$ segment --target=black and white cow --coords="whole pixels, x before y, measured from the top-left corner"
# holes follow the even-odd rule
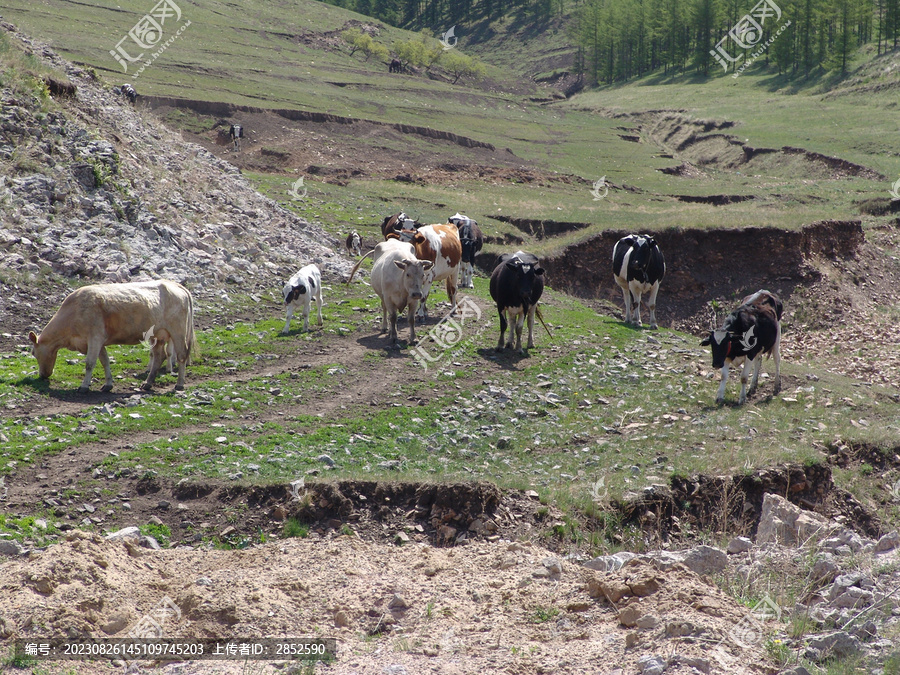
[[[291,278],[284,286],[283,291],[284,302],[287,309],[286,322],[281,334],[287,334],[290,329],[290,323],[295,310],[302,309],[304,322],[303,331],[309,331],[308,317],[313,296],[316,301],[318,316],[318,325],[323,325],[322,310],[323,299],[322,294],[321,274],[319,268],[313,263],[302,268],[296,273]]]
[[[361,238],[357,231],[353,230],[348,236],[345,243],[348,251],[351,255],[360,256],[361,254]]]
[[[743,364],[739,405],[746,402],[748,375],[752,366],[754,371],[749,393],[753,393],[757,386],[763,353],[772,355],[775,363],[775,394],[781,390],[780,363],[781,318],[783,313],[783,302],[774,294],[765,289],[744,298],[741,305],[726,318],[722,327],[713,331],[701,342],[702,346],[712,346],[712,367],[721,368],[721,380],[716,399],[717,403],[723,404],[730,366]]]
[[[462,247],[462,261],[459,288],[474,288],[473,282],[475,257],[477,253],[483,246],[483,234],[475,221],[457,212],[454,216],[449,217],[448,222],[456,224]]]
[[[648,304],[650,315],[650,328],[654,330],[658,328],[655,312],[657,294],[666,269],[663,255],[653,236],[645,235],[629,235],[620,239],[614,247],[613,256],[613,270],[615,281],[622,290],[625,304],[625,323],[641,327],[640,307],[642,293],[649,293]]]
[[[137,99],[138,95],[134,87],[130,84],[125,83],[116,89],[116,93],[120,94],[125,97],[133,104],[135,104]]]
[[[534,315],[544,287],[544,269],[540,267],[538,259],[532,254],[519,251],[514,254],[503,254],[499,258],[490,280],[490,295],[497,305],[500,318],[500,335],[496,350],[501,351],[504,347],[504,334],[507,328],[507,316],[509,317],[510,331],[506,347],[512,348],[513,328],[516,334],[516,349],[523,354],[521,337],[524,320],[528,318],[528,334],[527,349],[533,348],[533,331]]]
[[[233,124],[230,126],[229,135],[233,142],[234,151],[240,151],[241,147],[241,140],[244,136],[244,131],[241,125],[237,124]]]

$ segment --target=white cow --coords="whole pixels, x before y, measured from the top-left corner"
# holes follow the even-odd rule
[[[316,300],[319,326],[323,325],[322,310],[323,299],[322,295],[321,272],[315,264],[311,264],[302,268],[296,273],[291,278],[283,287],[283,295],[286,308],[286,321],[281,334],[287,334],[290,329],[290,324],[295,310],[302,309],[303,317],[303,331],[309,331],[309,324],[308,320],[312,297]]]
[[[141,387],[146,390],[152,389],[158,370],[167,356],[167,346],[170,341],[179,367],[176,391],[184,388],[185,368],[192,349],[197,351],[194,333],[192,299],[188,290],[176,282],[163,280],[130,283],[89,285],[78,289],[67,297],[40,335],[31,332],[32,353],[38,360],[40,378],[49,378],[52,374],[59,349],[64,348],[86,354],[85,376],[78,391],[89,391],[94,367],[98,358],[105,369],[105,383],[101,391],[112,391],[112,377],[106,345],[133,345],[147,340],[152,348],[147,380]]]
[[[389,240],[376,246],[377,251],[370,278],[372,288],[381,300],[383,314],[381,331],[388,330],[388,317],[390,317],[389,338],[392,344],[398,342],[397,320],[398,312],[406,308],[409,324],[409,344],[415,344],[415,313],[419,301],[423,298],[427,283],[431,281],[430,272],[434,264],[430,261],[419,260],[412,245],[394,240]]]

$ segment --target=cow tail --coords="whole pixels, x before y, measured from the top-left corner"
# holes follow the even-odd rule
[[[535,306],[535,313],[544,327],[550,337],[552,338],[552,334],[550,330],[545,323],[541,312],[539,306]]]
[[[188,348],[188,356],[185,364],[190,365],[195,358],[199,358],[200,354],[199,346],[194,329],[193,303],[191,294],[189,297],[189,302],[188,323],[186,332]]]
[[[364,259],[366,258],[374,252],[374,249],[371,250],[360,258],[360,259],[352,269],[351,274],[349,278],[345,283],[347,284],[351,283],[354,275]]]

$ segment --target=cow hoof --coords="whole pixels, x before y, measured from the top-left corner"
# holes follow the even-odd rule
[[[287,335],[289,332],[290,331],[282,330],[281,333],[281,335]]]
[[[649,330],[658,330],[658,325],[656,324],[651,324],[649,328],[651,329]]]
[[[87,393],[90,391],[89,387],[79,386],[78,391],[80,393]]]
[[[150,385],[146,383],[145,383],[140,386],[141,391],[151,391],[152,389],[152,385]]]
[[[174,389],[176,391],[184,391],[185,388],[184,385],[176,385]]]
[[[721,405],[723,405],[725,401],[725,399],[723,398],[716,398],[716,404]]]
[[[101,387],[100,391],[105,393],[110,392],[111,392],[113,388],[113,384],[108,384],[110,385],[105,385]]]

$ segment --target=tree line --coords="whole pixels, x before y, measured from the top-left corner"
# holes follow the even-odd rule
[[[900,0],[585,0],[575,13],[572,34],[578,50],[578,68],[592,81],[600,83],[619,82],[654,72],[693,72],[706,76],[736,72],[745,63],[761,61],[789,77],[806,76],[817,69],[846,71],[853,52],[865,43],[877,43],[878,54],[898,48],[900,38]]]
[[[470,24],[484,19],[493,20],[512,12],[524,11],[526,18],[538,21],[548,19],[555,14],[560,15],[564,10],[567,0],[324,0],[327,2],[377,19],[394,26],[416,29],[428,26],[448,28],[456,24]]]

